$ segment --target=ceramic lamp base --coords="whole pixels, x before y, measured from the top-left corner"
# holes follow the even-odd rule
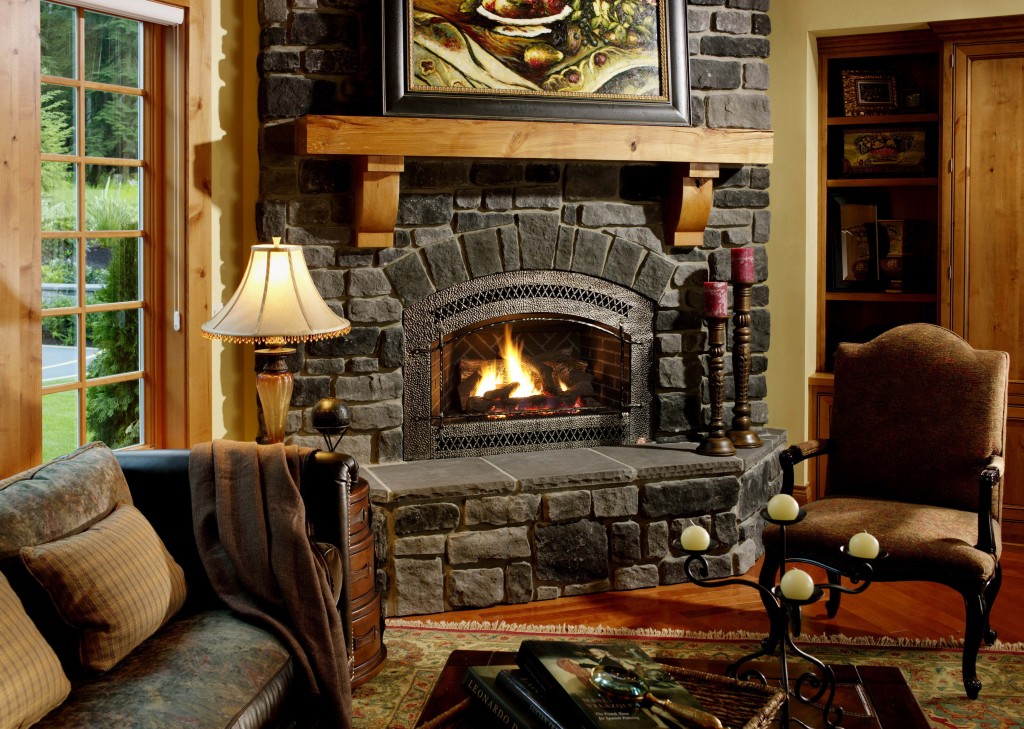
[[[280,443],[284,441],[288,413],[293,387],[293,377],[287,366],[286,357],[296,351],[294,348],[276,347],[275,348],[256,350],[256,353],[267,358],[263,369],[257,376],[256,387],[263,413],[267,443]]]

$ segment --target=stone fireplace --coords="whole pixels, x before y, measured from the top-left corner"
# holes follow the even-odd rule
[[[545,158],[431,158],[431,138],[423,136],[421,157],[407,151],[396,166],[387,147],[358,153],[362,158],[299,152],[294,121],[310,114],[380,114],[379,41],[371,31],[377,2],[261,0],[261,195],[256,222],[261,241],[275,234],[304,247],[309,268],[325,299],[354,323],[349,337],[306,345],[291,361],[297,376],[288,429],[290,442],[323,447],[310,422],[311,407],[322,397],[335,396],[349,403],[353,423],[340,448],[356,457],[371,485],[379,583],[388,615],[403,615],[673,583],[686,578],[670,543],[688,523],[703,523],[728,550],[711,560],[716,574],[742,573],[760,554],[760,505],[779,488],[776,454],[784,445],[784,434],[765,430],[766,447],[711,460],[694,454],[695,440],[707,420],[706,335],[701,319],[703,281],[728,277],[729,247],[754,247],[758,282],[753,291],[752,420],[765,426],[769,330],[767,267],[769,170],[762,164],[723,161],[714,186],[707,228],[684,248],[665,221],[679,165],[557,156],[557,145]],[[702,131],[767,129],[768,0],[690,0],[688,14],[693,124]],[[399,179],[391,247],[359,248],[369,180],[390,175]],[[506,340],[521,350],[525,362],[511,379],[504,363]],[[490,387],[479,388],[489,365],[499,370]]]

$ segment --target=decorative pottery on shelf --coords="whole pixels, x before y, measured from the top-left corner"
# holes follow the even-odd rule
[[[878,220],[880,252],[883,245],[887,245],[887,253],[879,259],[880,274],[885,282],[887,292],[898,293],[906,291],[905,279],[908,268],[913,268],[915,256],[915,239],[918,233],[918,220]]]

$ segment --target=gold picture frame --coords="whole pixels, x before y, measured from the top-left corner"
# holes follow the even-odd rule
[[[870,175],[875,176],[922,176],[926,173],[927,161],[927,130],[922,127],[861,127],[843,129],[843,151],[842,176]]]
[[[844,69],[841,73],[843,91],[844,115],[848,117],[892,114],[897,112],[899,108],[896,77],[894,74],[877,73]]]
[[[594,3],[574,0],[383,0],[384,56],[384,115],[400,116],[565,121],[689,126],[690,120],[686,3],[666,0],[601,0],[602,12],[618,19],[610,27],[589,7]]]

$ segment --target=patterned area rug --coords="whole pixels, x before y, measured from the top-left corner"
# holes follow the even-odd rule
[[[534,626],[476,623],[420,623],[389,619],[385,639],[388,649],[387,665],[379,675],[353,693],[354,725],[355,729],[412,729],[447,657],[455,649],[517,651],[520,641],[529,637],[569,637],[573,640],[597,642],[613,636],[636,641],[650,654],[675,657],[733,660],[755,649],[761,636],[741,633],[690,633],[679,631],[645,631],[566,626]],[[958,641],[918,641],[812,636],[809,641],[797,641],[810,646],[810,652],[829,663],[899,666],[934,728],[1009,729],[1024,727],[1024,645],[997,643],[993,648],[983,648],[978,659],[978,674],[984,685],[980,701],[970,701],[964,696],[960,669],[961,653]]]

